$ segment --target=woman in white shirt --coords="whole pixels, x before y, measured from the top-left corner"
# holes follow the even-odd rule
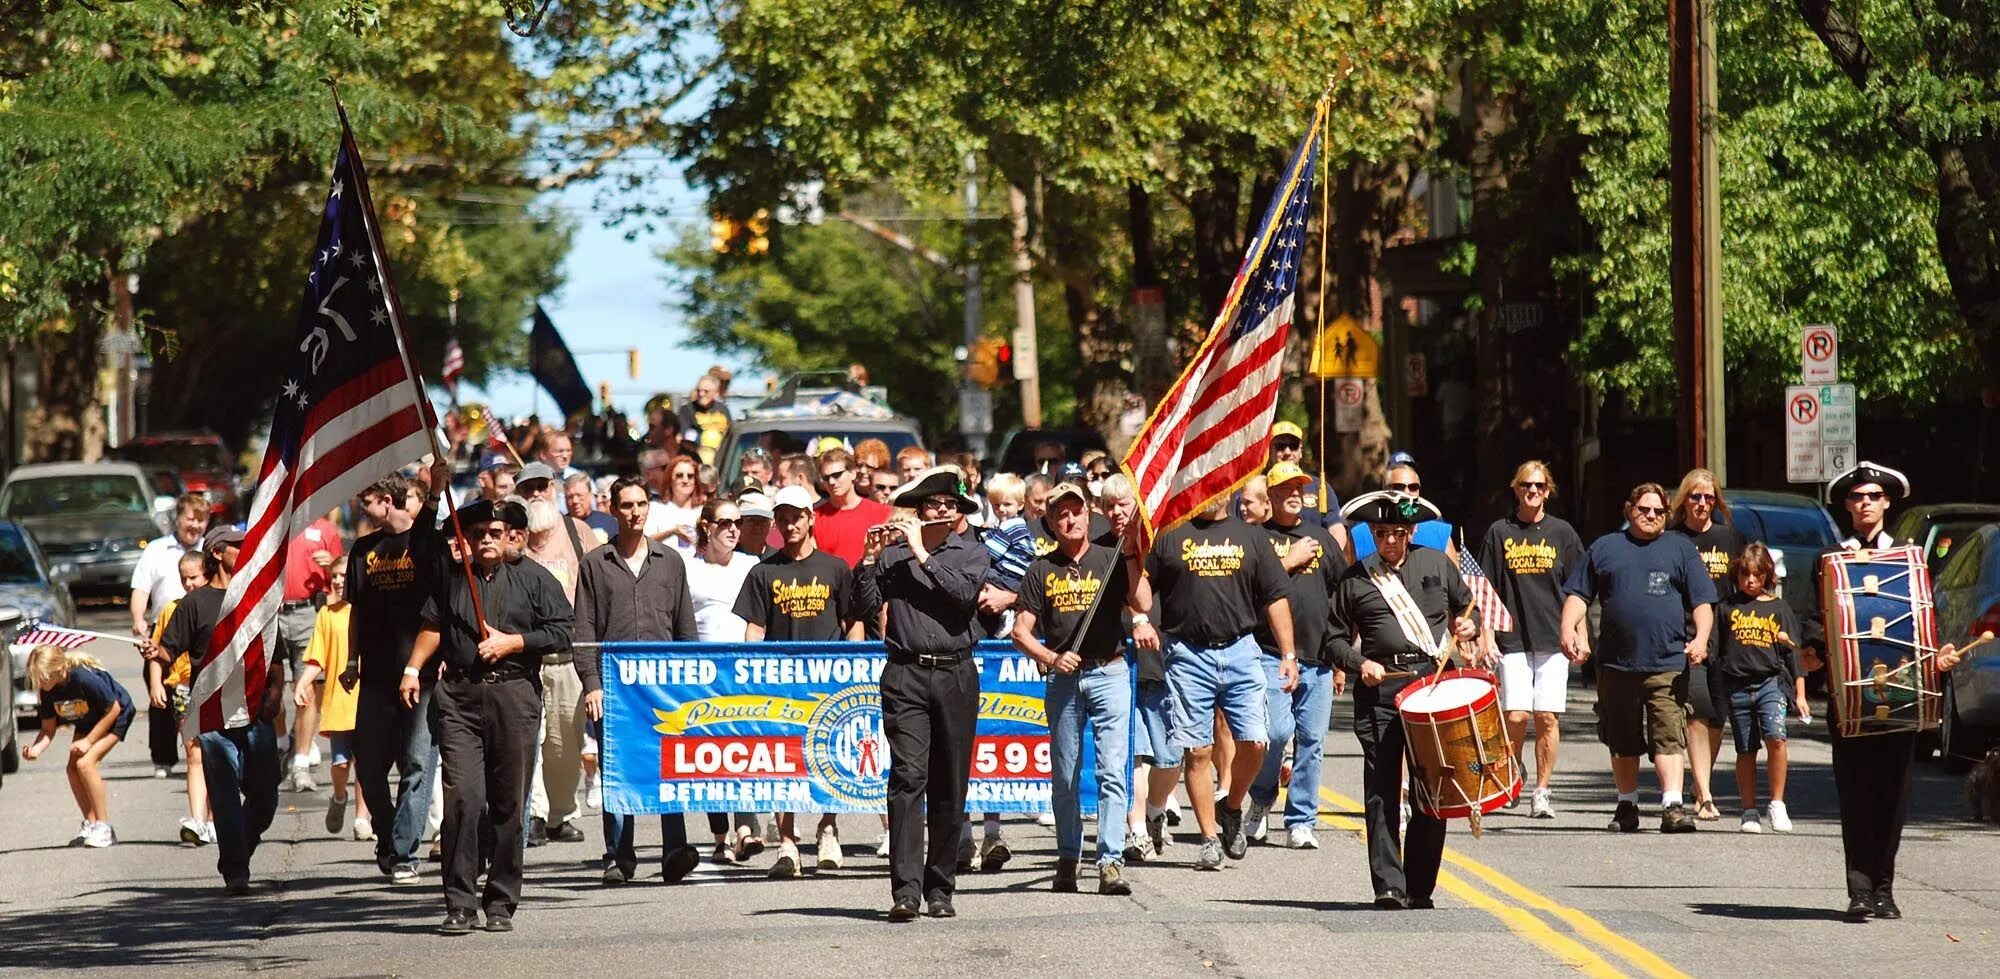
[[[690,456],[676,456],[668,467],[663,496],[652,500],[645,528],[645,535],[675,548],[686,559],[692,559],[701,548],[697,524],[703,505],[699,481],[699,462]]]
[[[740,535],[740,513],[734,501],[718,496],[701,507],[695,526],[695,550],[685,564],[699,642],[743,642],[747,623],[732,612],[747,576],[759,559],[736,550]],[[711,813],[708,820],[715,841],[710,861],[720,864],[742,861],[763,848],[753,814],[735,814],[736,828],[732,836],[730,815]]]

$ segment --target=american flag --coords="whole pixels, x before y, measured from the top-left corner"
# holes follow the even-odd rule
[[[1123,461],[1134,479],[1146,532],[1154,536],[1172,529],[1236,490],[1265,464],[1269,427],[1279,393],[1283,351],[1292,321],[1320,130],[1317,116],[1312,131],[1292,154],[1279,189],[1268,206],[1210,334],[1147,421]]]
[[[1474,603],[1480,612],[1483,628],[1488,634],[1496,632],[1511,632],[1515,630],[1514,619],[1476,559],[1461,547],[1458,552],[1460,572],[1473,596]]]
[[[201,664],[190,700],[187,734],[248,726],[265,694],[268,656],[275,645],[287,542],[327,511],[353,497],[369,483],[432,450],[431,413],[400,340],[400,314],[374,222],[361,160],[342,113],[343,137],[309,267],[292,360],[285,367],[238,566],[228,586],[209,650],[197,651]]]
[[[442,379],[455,396],[456,388],[465,366],[462,348],[456,339],[452,339],[447,342],[444,353],[441,374]]]
[[[26,624],[11,641],[10,645],[33,647],[51,645],[66,649],[77,648],[103,637],[95,633],[38,623]]]

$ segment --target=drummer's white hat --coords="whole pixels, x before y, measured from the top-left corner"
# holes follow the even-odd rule
[[[1826,502],[1830,505],[1838,505],[1844,501],[1848,493],[1853,487],[1870,483],[1880,485],[1891,501],[1900,501],[1910,494],[1910,485],[1907,477],[1899,471],[1864,460],[1858,463],[1852,468],[1836,476],[1829,482]]]

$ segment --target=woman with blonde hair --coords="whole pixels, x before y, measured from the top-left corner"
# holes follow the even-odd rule
[[[40,694],[37,712],[42,726],[36,739],[22,751],[24,759],[35,760],[46,750],[60,724],[72,725],[72,741],[67,766],[68,782],[84,822],[69,845],[102,848],[117,843],[109,820],[107,792],[99,769],[104,756],[124,738],[136,713],[130,694],[91,655],[53,645],[41,645],[30,653],[26,672]]]
[[[1720,599],[1727,599],[1735,590],[1730,568],[1749,542],[1731,524],[1728,504],[1722,495],[1720,480],[1707,468],[1689,470],[1669,500],[1669,529],[1683,533],[1693,542]],[[1711,792],[1711,777],[1723,741],[1723,722],[1730,705],[1714,703],[1708,676],[1708,662],[1688,666],[1687,747],[1696,793],[1696,819],[1714,821],[1720,817]]]

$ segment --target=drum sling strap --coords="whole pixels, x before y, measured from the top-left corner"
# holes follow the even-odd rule
[[[1382,571],[1372,574],[1370,579],[1389,605],[1407,641],[1416,646],[1434,659],[1442,659],[1445,653],[1440,640],[1431,634],[1426,618],[1395,571],[1385,567]]]

